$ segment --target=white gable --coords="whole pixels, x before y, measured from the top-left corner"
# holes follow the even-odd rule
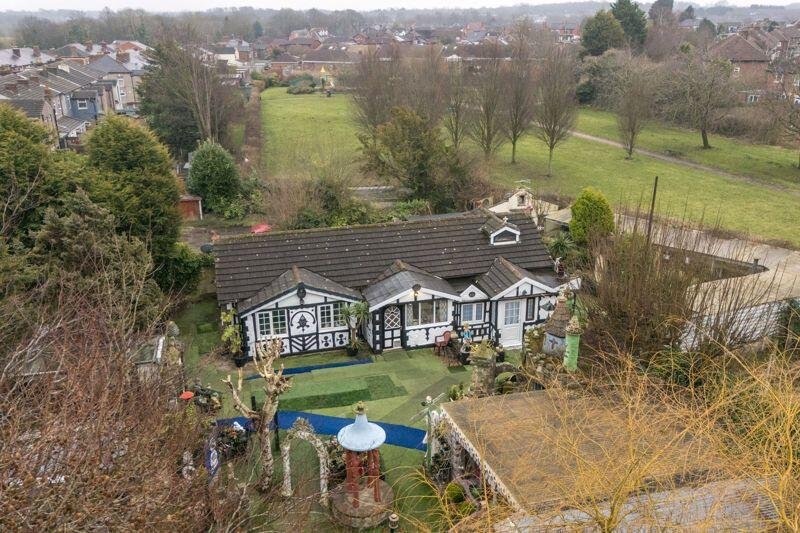
[[[473,284],[471,284],[461,292],[460,297],[463,302],[469,301],[482,300],[488,299],[488,295],[476,286]]]

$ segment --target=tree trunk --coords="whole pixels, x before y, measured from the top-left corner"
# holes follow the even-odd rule
[[[514,140],[512,142],[512,148],[511,163],[514,164],[516,163],[516,157],[515,159],[516,153],[516,146],[517,142],[518,141]]]
[[[553,148],[554,147],[550,147],[549,150],[548,164],[546,177],[551,177],[552,171]]]
[[[701,129],[701,134],[703,145],[703,149],[707,149],[711,148],[710,143],[709,145],[708,137],[706,129]]]
[[[800,170],[800,150],[798,153],[798,167]]]
[[[260,418],[258,430],[259,430],[261,461],[262,469],[258,486],[260,490],[265,491],[270,490],[274,471],[274,460],[272,450],[272,443],[270,426],[275,416],[277,409],[277,400],[275,400],[270,407],[262,410]]]

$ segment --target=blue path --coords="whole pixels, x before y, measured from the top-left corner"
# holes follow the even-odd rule
[[[284,375],[289,375],[307,373],[315,370],[344,367],[358,365],[373,363],[373,360],[369,358],[361,359],[336,363],[313,365],[302,367],[284,369]],[[245,378],[245,380],[252,380],[261,378],[260,374],[254,374]]]
[[[279,429],[289,430],[297,418],[306,418],[314,428],[316,433],[327,435],[337,435],[341,428],[353,422],[353,418],[344,418],[297,411],[278,411],[277,416]],[[381,422],[374,422],[386,431],[387,438],[386,443],[391,445],[424,451],[427,447],[423,442],[425,431],[407,426]],[[242,417],[228,419],[220,419],[215,422],[219,425],[230,425],[236,420],[245,428],[250,419]]]
[[[297,418],[306,418],[318,434],[336,435],[341,428],[353,422],[353,418],[345,418],[295,411],[278,411],[278,426],[282,429],[289,429]],[[374,422],[386,431],[387,438],[385,443],[410,449],[425,450],[427,446],[422,442],[426,432],[420,429],[400,425],[381,422]]]

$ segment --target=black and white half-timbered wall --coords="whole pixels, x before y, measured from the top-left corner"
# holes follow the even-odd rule
[[[518,214],[510,221],[484,209],[383,224],[282,232],[230,238],[215,244],[217,293],[220,305],[236,309],[247,356],[251,356],[255,343],[274,337],[281,338],[284,355],[330,350],[347,346],[350,332],[342,316],[343,307],[357,301],[366,301],[370,314],[360,333],[373,351],[433,345],[436,338],[449,330],[461,331],[468,324],[474,339],[491,338],[509,347],[521,345],[525,328],[545,321],[554,308],[556,295],[566,280],[559,279],[534,222],[526,214]]]

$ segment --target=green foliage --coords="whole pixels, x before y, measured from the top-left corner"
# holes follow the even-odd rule
[[[165,176],[171,175],[171,166],[168,152],[151,131],[129,118],[118,115],[110,115],[99,123],[91,132],[87,141],[87,152],[90,164],[95,167],[103,170],[115,172],[140,171]]]
[[[430,127],[427,121],[408,108],[399,107],[391,109],[391,121],[377,127],[374,142],[366,137],[362,139],[369,166],[381,176],[393,179],[410,189],[412,193],[412,198],[427,200],[435,210],[445,210],[453,208],[453,176],[463,174],[464,170],[457,159],[446,146],[437,129]]]
[[[552,258],[566,258],[575,251],[576,245],[569,233],[561,231],[563,232],[558,232],[558,234],[547,242],[548,250]]]
[[[459,503],[464,502],[466,495],[464,488],[456,482],[451,482],[446,485],[444,492],[445,497],[447,502],[455,504]]]
[[[633,47],[639,47],[644,43],[647,33],[647,18],[645,13],[639,6],[639,5],[631,0],[618,0],[611,5],[611,14],[618,20],[629,43]]]
[[[432,213],[431,207],[428,201],[423,199],[412,199],[396,203],[388,212],[386,218],[389,220],[403,220],[412,215],[424,215]]]
[[[43,209],[59,196],[59,190],[49,190],[53,181],[46,168],[51,155],[48,143],[51,136],[43,124],[30,120],[21,112],[10,106],[0,103],[0,197],[3,203],[2,236],[10,240],[25,239],[29,231],[36,228],[42,219]]]
[[[89,305],[108,301],[108,293],[121,305],[108,309],[112,319],[124,327],[132,315],[135,326],[142,327],[150,325],[160,314],[163,295],[151,277],[152,263],[149,254],[140,239],[115,234],[116,221],[109,211],[93,203],[82,190],[66,197],[58,210],[52,207],[47,210],[41,229],[35,233],[35,243],[27,257],[28,266],[35,273],[36,285],[30,288],[51,296],[54,302],[59,297],[79,296]]]
[[[208,140],[201,144],[196,151],[192,162],[187,184],[190,191],[202,197],[204,204],[209,211],[222,214],[239,195],[241,191],[238,171],[232,156],[220,145],[212,141]]]
[[[312,94],[315,92],[315,88],[309,85],[293,85],[288,87],[286,92],[293,95],[308,94]]]
[[[702,354],[683,351],[679,349],[665,349],[655,354],[647,367],[647,371],[669,383],[685,387],[697,387],[701,385],[705,359]]]
[[[622,47],[625,43],[625,34],[619,21],[609,11],[601,10],[585,22],[582,33],[581,42],[584,48],[588,54],[595,56],[601,55],[609,49]]]
[[[179,194],[176,180],[171,172],[167,151],[151,132],[129,119],[112,115],[103,121],[92,131],[87,144],[87,154],[90,167],[96,170],[97,177],[92,185],[90,193],[92,200],[102,205],[114,214],[118,225],[117,231],[137,237],[146,243],[153,257],[156,269],[170,271],[165,266],[172,254],[179,235],[181,221],[177,206]],[[180,282],[159,277],[163,289],[180,286]]]
[[[165,257],[161,267],[154,272],[154,276],[160,286],[174,291],[191,292],[196,288],[203,269],[213,267],[213,259],[212,255],[196,252],[184,243],[177,242],[171,253]]]
[[[227,311],[222,311],[220,317],[221,317],[222,327],[221,339],[228,354],[235,356],[239,355],[241,353],[242,343],[242,338],[240,329],[234,320],[236,315],[235,310],[231,310]]]
[[[569,226],[571,239],[576,243],[582,245],[587,244],[591,239],[608,235],[614,230],[614,214],[608,201],[602,193],[588,186],[581,193],[571,208],[572,216]]]
[[[464,518],[473,514],[478,510],[477,506],[473,503],[469,501],[464,501],[457,505],[457,512],[460,517]]]

